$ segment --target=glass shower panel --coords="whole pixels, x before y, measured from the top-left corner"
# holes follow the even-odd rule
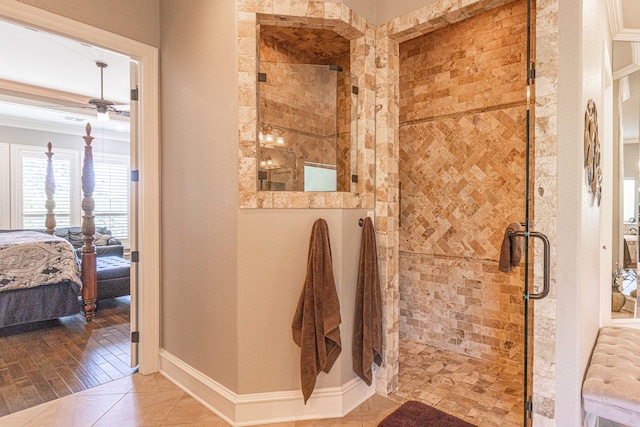
[[[259,121],[258,136],[258,189],[265,191],[349,191],[349,181],[351,170],[352,117],[352,97],[346,94],[351,92],[351,74],[342,72],[340,66],[301,64],[276,62],[260,62],[258,98],[259,102],[258,117]],[[309,184],[304,171],[310,164],[316,169],[334,170],[336,178],[326,185]]]

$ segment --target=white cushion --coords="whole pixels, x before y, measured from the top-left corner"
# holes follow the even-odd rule
[[[640,427],[640,330],[628,328],[608,326],[601,329],[592,356],[582,390],[584,410],[589,413],[634,427]]]

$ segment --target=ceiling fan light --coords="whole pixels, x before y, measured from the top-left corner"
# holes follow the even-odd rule
[[[104,112],[98,110],[96,111],[97,115],[97,119],[100,121],[109,121],[110,119],[108,111],[104,111]]]

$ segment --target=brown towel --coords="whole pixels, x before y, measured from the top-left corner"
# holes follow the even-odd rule
[[[364,221],[361,246],[357,284],[352,354],[353,358],[353,370],[367,385],[371,384],[373,375],[372,366],[374,362],[380,367],[382,362],[382,307],[376,245],[375,232],[371,218],[367,217]]]
[[[522,255],[522,240],[521,236],[509,235],[509,232],[523,231],[519,223],[514,222],[509,225],[505,231],[505,233],[501,248],[499,264],[499,271],[509,273],[513,271],[515,267],[519,266]]]
[[[310,242],[306,278],[292,325],[293,335],[293,340],[301,349],[300,369],[302,390],[305,404],[312,393],[316,382],[316,378],[320,371],[329,372],[341,351],[341,343],[339,327],[341,322],[339,302],[333,275],[330,242],[326,220],[318,219],[313,226]]]

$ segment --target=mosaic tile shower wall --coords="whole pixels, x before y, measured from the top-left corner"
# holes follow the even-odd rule
[[[400,334],[404,337],[495,362],[515,366],[522,364],[523,327],[522,268],[509,275],[498,272],[497,262],[505,228],[512,222],[524,220],[525,137],[526,1],[519,0],[400,44],[400,179],[402,187],[399,267],[400,281]]]

